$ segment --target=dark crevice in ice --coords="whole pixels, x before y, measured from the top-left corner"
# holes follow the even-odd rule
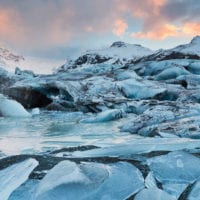
[[[188,185],[184,191],[182,193],[178,199],[179,200],[188,200],[188,197],[192,189],[196,182],[193,183]]]

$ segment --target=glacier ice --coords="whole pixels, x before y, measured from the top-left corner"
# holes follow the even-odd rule
[[[145,189],[140,192],[135,196],[134,200],[176,200],[176,198],[170,195],[164,191],[157,188],[152,188],[148,189]]]
[[[116,109],[112,109],[110,110],[106,110],[102,112],[97,114],[97,116],[89,118],[83,119],[79,122],[86,123],[92,123],[105,122],[118,119],[122,117],[123,115],[123,111],[121,110]]]
[[[200,168],[198,167],[200,164],[200,159],[188,153],[181,151],[173,151],[175,152],[170,152],[169,154],[152,158],[148,160],[148,163],[152,172],[156,179],[162,183],[170,183],[185,184],[189,184],[197,180],[200,175]]]
[[[178,67],[170,67],[172,68],[168,68],[162,71],[162,72],[155,76],[155,79],[159,81],[159,80],[163,80],[172,79],[182,75],[189,75],[190,73],[186,70],[184,68]]]
[[[188,184],[184,183],[175,183],[171,182],[173,183],[166,183],[162,184],[162,186],[163,190],[167,192],[169,194],[173,196],[177,199],[178,199],[188,186]]]
[[[36,190],[38,186],[39,182],[39,180],[37,179],[30,179],[28,180],[20,186],[9,196],[9,200],[36,200],[35,197]]]
[[[88,163],[85,162],[78,165],[73,162],[69,161],[62,161],[49,171],[39,185],[36,195],[36,200],[58,200],[67,199],[71,200],[75,199],[90,200],[96,199],[98,200],[103,199],[112,200],[110,199],[120,200],[125,199],[132,195],[136,193],[140,190],[144,188],[144,181],[143,177],[141,173],[137,168],[130,164],[125,162],[121,162],[110,164]]]
[[[12,192],[16,189],[27,180],[30,174],[37,166],[38,165],[38,161],[34,159],[28,159],[24,161],[10,166],[0,171],[0,199],[3,200],[7,200]]]
[[[195,200],[200,199],[200,181],[198,180],[194,185],[191,191],[188,196],[188,200]]]
[[[2,115],[6,117],[29,117],[31,116],[29,112],[27,112],[23,106],[21,104],[14,100],[8,99],[4,96],[0,94],[0,115]]]
[[[146,99],[155,97],[157,95],[164,93],[166,90],[167,89],[157,86],[151,82],[147,81],[143,81],[131,78],[131,79],[124,80],[117,83],[117,84],[119,88],[124,94],[127,98],[140,99]]]
[[[144,138],[140,139],[134,139],[130,140],[125,144],[121,144],[111,145],[108,147],[104,147],[96,149],[86,151],[82,152],[78,151],[71,154],[72,157],[103,157],[107,156],[112,157],[122,157],[130,155],[145,153],[147,153],[155,151],[174,151],[188,149],[186,150],[192,149],[199,148],[200,144],[200,141],[198,140],[183,138],[179,138],[177,143],[177,138]]]

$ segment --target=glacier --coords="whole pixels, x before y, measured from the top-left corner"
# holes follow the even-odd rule
[[[107,47],[80,53],[78,57],[70,58],[50,74],[37,74],[19,63],[26,63],[26,59],[4,49],[0,49],[0,200],[17,200],[92,199],[114,199],[118,200],[141,199],[172,199],[199,199],[200,155],[200,59],[199,51],[200,39],[198,35],[189,43],[171,49],[154,51],[140,45],[126,43],[118,41]],[[14,73],[10,71],[11,63],[18,63]]]

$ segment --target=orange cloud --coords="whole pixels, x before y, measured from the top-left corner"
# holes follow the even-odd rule
[[[183,25],[182,32],[185,34],[193,36],[196,35],[200,35],[200,23],[196,23],[192,22],[190,23],[186,23]]]
[[[6,40],[4,39],[8,38],[13,41],[14,41],[22,34],[23,30],[22,26],[20,24],[20,20],[21,22],[19,15],[14,10],[10,9],[6,10],[7,9],[0,9],[0,39],[2,40]]]
[[[93,32],[94,30],[92,26],[85,26],[84,28],[86,32]]]
[[[117,19],[114,24],[113,33],[118,36],[119,36],[123,35],[126,31],[128,27],[128,25],[125,21],[121,19]]]
[[[178,27],[175,26],[170,24],[166,24],[163,26],[159,26],[150,31],[144,32],[139,32],[133,33],[132,32],[131,37],[140,38],[144,38],[158,40],[162,40],[168,37],[173,36],[178,36],[179,34]]]
[[[143,19],[148,17],[151,16],[159,15],[160,11],[160,8],[165,4],[166,0],[130,0],[123,0],[125,1],[118,0],[118,9],[123,12],[129,11],[133,16],[138,17]]]

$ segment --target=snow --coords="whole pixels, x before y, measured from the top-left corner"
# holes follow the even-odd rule
[[[197,37],[194,37],[190,43],[185,45],[181,45],[176,47],[172,49],[172,51],[181,52],[187,54],[191,54],[200,56],[200,36],[195,36]]]
[[[0,114],[4,116],[5,117],[29,117],[31,116],[30,113],[28,113],[22,105],[14,100],[9,99],[4,96],[0,94]]]
[[[119,47],[117,45],[113,45],[112,43],[111,47],[107,47],[100,49],[87,51],[88,54],[95,54],[107,57],[111,57],[115,60],[119,59],[119,60],[123,61],[123,59],[129,60],[132,59],[141,58],[141,57],[149,55],[153,53],[153,51],[145,47],[139,45],[133,44],[129,44],[121,42],[125,45],[123,45]]]
[[[82,71],[89,72],[93,71],[94,72],[99,73],[106,70],[105,67],[109,69],[109,64],[112,68],[116,69],[117,67],[121,67],[127,63],[132,60],[136,60],[144,56],[145,56],[149,55],[153,53],[153,51],[147,48],[140,45],[134,44],[129,44],[122,42],[115,42],[117,43],[113,43],[110,47],[104,47],[99,49],[91,50],[81,53],[77,59],[70,59],[66,64],[61,66],[61,67],[57,70],[61,72],[64,71]],[[121,43],[121,45],[118,44]]]
[[[29,159],[19,163],[15,164],[0,171],[0,196],[1,200],[7,200],[13,191],[26,181],[33,170],[33,169],[37,167],[38,163],[39,162],[34,159]]]
[[[18,67],[23,70],[32,70],[36,73],[48,74],[52,73],[54,69],[62,65],[65,61],[65,59],[58,59],[48,58],[44,58],[29,56],[24,57],[20,55],[18,55],[9,50],[4,47],[0,47],[0,67],[1,67],[10,72],[14,73],[16,67]]]
[[[114,163],[109,165],[96,163],[82,163],[78,165],[73,162],[67,161],[62,161],[49,171],[42,181],[40,183],[36,195],[36,200],[62,200],[67,199],[71,200],[75,199],[90,200],[96,199],[97,200],[105,199],[110,200],[112,199],[119,200],[125,199],[132,195],[136,193],[144,187],[144,180],[140,171],[132,165],[128,163],[124,162]]]

